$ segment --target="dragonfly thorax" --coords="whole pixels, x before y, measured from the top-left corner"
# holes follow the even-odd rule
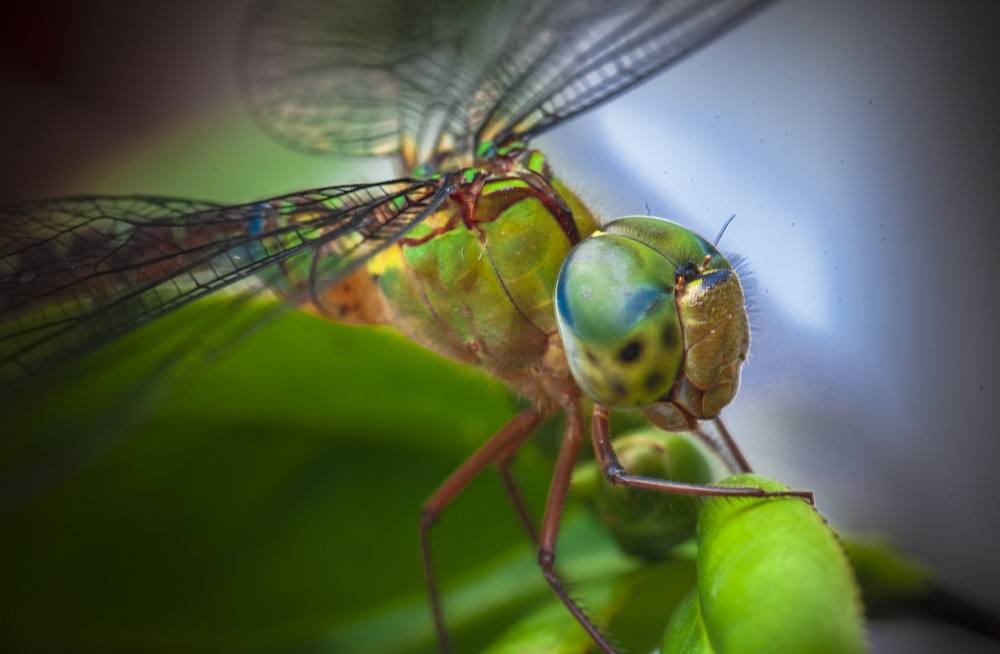
[[[441,354],[461,362],[482,367],[508,382],[515,390],[539,402],[547,402],[548,387],[576,387],[566,367],[553,309],[554,288],[561,264],[576,243],[596,228],[596,220],[575,195],[553,177],[539,154],[527,151],[516,157],[495,157],[484,165],[466,170],[446,205],[409,232],[399,245],[386,251],[370,264],[387,309],[388,319],[412,339]]]

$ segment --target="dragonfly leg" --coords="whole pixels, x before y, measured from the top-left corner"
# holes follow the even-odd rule
[[[739,448],[721,419],[717,417],[713,421],[724,443],[726,448],[732,457],[738,464],[740,472],[752,472],[752,469],[748,461]]]
[[[750,473],[754,472],[748,461],[736,444],[721,419],[715,417],[714,422],[720,435],[721,443],[699,427],[695,427],[692,432],[718,456],[732,472]]]
[[[691,433],[693,434],[711,450],[725,465],[730,472],[734,472],[739,471],[739,467],[733,459],[729,455],[721,444],[712,436],[698,426],[691,429]]]
[[[510,447],[498,457],[497,465],[504,488],[529,539],[535,547],[538,543],[537,529],[531,516],[523,496],[512,475],[511,466],[517,447]]]
[[[572,474],[582,442],[583,430],[583,422],[579,407],[574,406],[567,411],[567,425],[557,459],[543,518],[538,549],[538,560],[546,579],[556,594],[604,653],[609,654],[616,654],[616,650],[569,594],[565,584],[555,569],[556,545],[561,518]]]
[[[592,438],[596,457],[603,472],[610,483],[674,494],[704,497],[799,497],[814,505],[814,499],[812,491],[798,491],[794,490],[770,492],[748,487],[727,487],[684,483],[650,477],[629,474],[619,462],[610,440],[610,428],[607,408],[600,405],[595,405],[592,420]]]
[[[429,542],[430,529],[434,525],[443,509],[454,500],[479,473],[503,455],[511,456],[532,434],[545,417],[534,410],[529,409],[521,412],[508,422],[467,459],[449,476],[426,502],[421,516],[420,533],[424,569],[439,646],[442,652],[450,652],[451,648],[443,617],[441,602],[434,575]]]

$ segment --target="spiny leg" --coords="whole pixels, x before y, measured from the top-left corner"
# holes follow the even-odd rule
[[[444,508],[453,501],[478,474],[502,455],[510,456],[530,436],[544,419],[542,415],[530,409],[517,414],[456,469],[424,504],[421,520],[420,535],[424,569],[439,646],[442,652],[450,652],[451,648],[443,618],[443,613],[434,575],[429,543],[430,530]]]
[[[572,474],[582,442],[583,422],[579,407],[575,406],[566,410],[567,424],[557,459],[543,518],[538,549],[538,560],[546,579],[556,594],[604,653],[609,654],[616,654],[616,650],[569,594],[564,583],[559,577],[555,569],[556,546],[560,522]]]
[[[509,447],[508,450],[499,455],[496,463],[504,488],[527,535],[533,546],[537,547],[538,541],[537,529],[527,507],[525,500],[512,475],[511,466],[513,459],[519,447]]]
[[[620,463],[615,453],[609,437],[610,428],[607,408],[595,403],[592,422],[592,435],[596,458],[603,472],[610,483],[674,494],[707,497],[800,497],[814,505],[814,500],[812,491],[784,491],[770,492],[755,488],[728,487],[682,483],[668,480],[629,474]]]

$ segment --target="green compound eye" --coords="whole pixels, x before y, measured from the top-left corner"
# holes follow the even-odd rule
[[[586,393],[602,404],[623,408],[649,405],[669,392],[675,381],[683,356],[683,338],[675,304],[673,267],[655,250],[631,238],[605,233],[584,240],[574,249],[563,264],[556,286],[556,303],[557,324],[563,340],[572,373]]]
[[[650,216],[630,216],[615,220],[602,228],[605,233],[624,236],[645,244],[660,253],[671,266],[675,277],[679,275],[687,277],[706,271],[732,270],[731,264],[713,245],[690,230],[674,222]]]
[[[742,291],[730,262],[711,244],[677,223],[649,216],[634,216],[617,219],[575,247],[563,264],[556,284],[555,301],[557,324],[564,343],[570,368],[581,389],[598,402],[616,408],[663,407],[669,393],[671,404],[694,418],[712,417],[736,395],[739,372],[750,342]]]

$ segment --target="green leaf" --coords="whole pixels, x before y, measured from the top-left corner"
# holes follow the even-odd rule
[[[706,632],[703,618],[701,614],[701,605],[697,590],[693,590],[686,598],[675,613],[664,633],[661,649],[661,654],[715,654]]]
[[[592,648],[593,643],[589,636],[572,617],[562,603],[550,603],[519,622],[484,650],[483,654],[584,654]],[[584,606],[607,605],[612,591],[610,584],[602,584],[574,594],[576,599]]]
[[[78,364],[79,374],[58,388],[38,379],[19,394],[5,396],[0,411],[13,430],[4,442],[2,469],[5,507],[0,514],[0,638],[8,651],[215,652],[315,647],[354,652],[434,651],[417,543],[420,503],[467,456],[517,410],[514,399],[497,381],[424,351],[389,330],[343,327],[294,311],[266,325],[217,360],[194,366],[193,375],[176,370],[130,392],[159,360],[158,350],[189,323],[201,329],[225,318],[232,308],[223,302],[199,303],[137,332]],[[550,595],[495,473],[489,472],[447,511],[432,541],[444,586],[449,617],[461,641],[479,647]],[[540,512],[551,469],[546,457],[530,446],[517,461],[516,474],[537,516]],[[620,558],[599,529],[575,527],[570,514],[568,542],[581,551]]]
[[[602,630],[624,652],[650,652],[657,646],[668,619],[695,586],[695,566],[692,560],[679,560],[645,566],[607,578],[594,580],[588,583],[571,573],[573,596]],[[561,602],[553,598],[540,610],[533,613],[512,627],[486,650],[490,654],[573,654],[595,651],[595,645]]]
[[[699,642],[696,629],[689,624],[699,612],[712,650],[721,654],[735,654],[770,651],[792,654],[846,654],[866,651],[859,592],[846,557],[837,538],[814,509],[798,498],[708,498],[699,518],[698,588],[699,610],[682,609],[668,631]],[[756,487],[771,491],[786,490],[784,485],[753,475],[736,475],[722,482],[726,486]]]
[[[871,539],[867,540],[845,539],[844,545],[862,590],[866,606],[869,610],[887,608],[896,604],[921,599],[929,593],[934,586],[932,575],[923,565],[897,551],[887,541]]]

